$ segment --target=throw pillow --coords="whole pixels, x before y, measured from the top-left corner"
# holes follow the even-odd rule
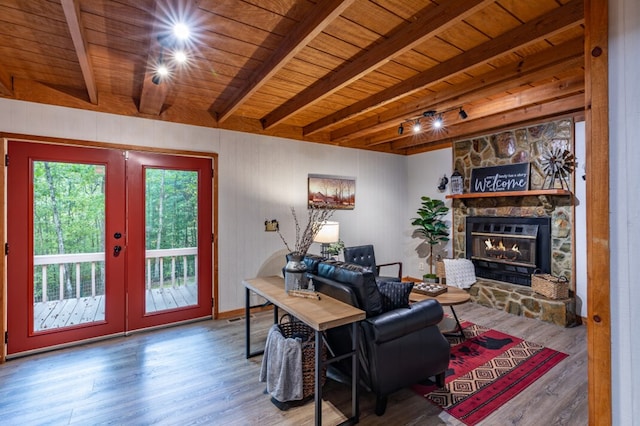
[[[378,287],[381,294],[383,312],[387,312],[394,309],[401,308],[407,308],[409,305],[409,296],[414,284],[413,282],[402,282],[384,281],[379,283]]]

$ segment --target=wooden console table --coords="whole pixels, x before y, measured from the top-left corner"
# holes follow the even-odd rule
[[[315,387],[314,391],[315,413],[315,425],[321,425],[322,405],[321,373],[323,365],[327,365],[350,356],[352,360],[352,417],[342,424],[357,424],[359,419],[358,370],[358,323],[366,317],[365,312],[361,310],[322,294],[320,300],[290,296],[284,291],[284,279],[277,276],[270,276],[244,280],[245,291],[246,353],[247,358],[257,355],[262,354],[264,350],[251,352],[250,343],[250,292],[254,292],[261,296],[274,305],[274,323],[278,323],[278,307],[284,310],[309,326],[315,331]],[[321,356],[322,332],[329,329],[352,323],[352,349],[350,353],[323,361]]]

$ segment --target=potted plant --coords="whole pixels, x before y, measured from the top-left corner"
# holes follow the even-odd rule
[[[340,241],[334,243],[330,243],[327,249],[327,253],[332,257],[338,256],[341,253],[345,246],[344,242],[342,240],[338,240]]]
[[[418,227],[413,234],[422,237],[429,246],[429,274],[424,275],[425,281],[437,282],[437,277],[433,272],[433,250],[434,246],[440,243],[449,241],[449,226],[441,219],[448,213],[449,208],[445,206],[444,201],[423,196],[421,206],[417,211],[419,217],[411,219],[411,224]]]

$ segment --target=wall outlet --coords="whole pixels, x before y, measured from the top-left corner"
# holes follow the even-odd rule
[[[424,271],[424,263],[422,262],[421,261],[418,265],[419,272],[420,271]]]

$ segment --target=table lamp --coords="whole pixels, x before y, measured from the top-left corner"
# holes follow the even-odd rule
[[[339,241],[339,223],[331,221],[324,221],[320,226],[320,228],[313,241],[322,244],[321,252],[322,256],[326,258],[330,256],[328,251],[330,243],[334,243]]]

